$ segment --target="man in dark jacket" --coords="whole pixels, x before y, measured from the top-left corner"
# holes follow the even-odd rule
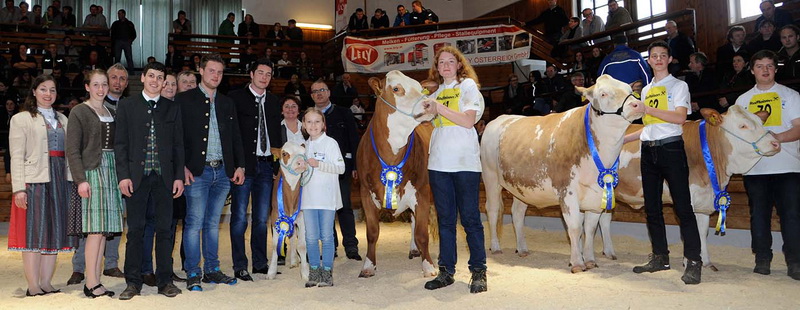
[[[351,16],[349,20],[348,26],[348,30],[352,32],[357,32],[357,31],[369,29],[368,21],[362,8],[357,8],[355,12]]]
[[[439,19],[437,15],[431,10],[423,7],[421,1],[412,1],[412,11],[410,14],[410,25],[416,25],[425,24],[438,23]]]
[[[371,19],[371,29],[388,28],[389,26],[389,19],[385,11],[379,8],[375,11],[374,15]]]
[[[745,42],[746,36],[746,31],[744,27],[736,25],[732,27],[728,30],[727,37],[728,43],[722,46],[717,49],[717,58],[716,67],[721,77],[732,72],[733,68],[732,62],[735,54],[741,54],[745,59],[749,60],[750,53],[747,49]]]
[[[132,42],[136,39],[137,35],[134,24],[130,20],[126,19],[126,12],[123,8],[118,11],[118,20],[113,23],[110,30],[110,36],[113,43],[115,62],[121,63],[121,56],[123,51],[125,52],[125,56],[127,63],[126,69],[131,72],[134,68],[133,66],[132,49]]]
[[[791,13],[786,11],[781,8],[775,8],[775,0],[762,0],[759,6],[763,14],[756,20],[755,25],[755,31],[758,32],[762,21],[767,20],[772,21],[776,29],[780,29],[786,25],[793,24],[794,19],[792,17]]]
[[[541,12],[539,16],[531,20],[524,23],[524,25],[531,26],[543,23],[545,24],[545,38],[552,44],[556,44],[562,35],[561,31],[563,27],[567,25],[568,21],[568,18],[563,8],[562,8],[556,4],[556,0],[548,0],[549,7],[545,11]]]
[[[675,21],[670,20],[666,22],[665,29],[668,35],[667,42],[670,48],[673,59],[672,63],[669,66],[669,72],[674,75],[684,69],[688,68],[689,55],[695,52],[695,45],[691,38],[680,32]]]

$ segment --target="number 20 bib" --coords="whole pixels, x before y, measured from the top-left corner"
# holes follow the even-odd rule
[[[780,96],[775,92],[770,92],[753,95],[748,105],[748,110],[752,113],[763,111],[770,113],[770,115],[764,124],[765,127],[778,126],[782,125],[782,119],[781,115],[782,109],[782,101]]]

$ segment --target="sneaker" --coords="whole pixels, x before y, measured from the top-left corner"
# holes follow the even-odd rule
[[[479,293],[484,292],[488,290],[487,284],[486,269],[472,270],[472,274],[469,286],[470,286],[470,293]]]
[[[148,273],[150,274],[144,274],[142,277],[143,283],[148,286],[153,287],[154,287],[157,285],[157,281],[156,276],[152,273]]]
[[[335,285],[333,284],[332,275],[332,270],[319,270],[320,272],[320,279],[317,286],[320,287],[329,287]]]
[[[178,288],[172,283],[168,283],[168,284],[158,288],[158,293],[168,297],[174,297],[181,293],[181,290]]]
[[[245,270],[234,271],[234,276],[238,279],[242,280],[243,281],[253,281],[253,279],[251,275]]]
[[[433,290],[445,287],[450,285],[454,283],[454,279],[452,274],[447,271],[445,267],[439,267],[439,273],[436,278],[430,281],[426,282],[424,287],[429,290]]]
[[[321,279],[321,271],[323,270],[316,268],[312,268],[311,270],[310,268],[308,280],[305,285],[306,288],[312,287],[316,287],[319,283]]]
[[[755,266],[753,272],[756,273],[764,275],[769,275],[771,272],[770,268],[771,260],[767,259],[756,259]]]
[[[233,285],[237,283],[237,279],[228,276],[221,272],[218,267],[211,272],[203,275],[202,282],[206,283],[219,284],[224,284]]]
[[[186,279],[187,286],[187,290],[190,291],[195,291],[199,292],[203,290],[201,286],[201,277],[198,273],[187,274],[187,281]]]
[[[699,284],[701,281],[702,261],[687,260],[687,264],[683,275],[681,279],[684,283],[688,285],[693,284]]]
[[[81,283],[83,281],[85,277],[83,273],[77,272],[73,272],[70,278],[68,279],[67,284],[68,285],[72,285]]]
[[[103,271],[103,275],[111,277],[122,278],[124,278],[124,274],[119,268],[115,267],[113,268],[106,269]]]
[[[644,265],[634,267],[632,272],[636,273],[651,272],[649,273],[665,270],[669,270],[670,268],[669,259],[668,255],[657,255],[651,253],[649,256],[650,259],[648,263]]]

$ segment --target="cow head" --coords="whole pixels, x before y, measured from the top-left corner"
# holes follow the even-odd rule
[[[588,88],[576,87],[577,90],[582,93],[584,97],[591,102],[591,107],[597,115],[614,114],[619,115],[630,122],[644,116],[644,112],[634,112],[635,108],[642,103],[633,96],[631,86],[625,83],[615,79],[609,75],[603,75],[596,79],[596,84]]]
[[[300,145],[294,142],[286,142],[281,149],[281,153],[279,158],[282,174],[290,186],[292,190],[296,189],[302,174],[307,169],[305,158],[305,145]]]
[[[413,119],[418,123],[432,120],[434,115],[425,112],[423,102],[426,97],[423,93],[423,89],[420,83],[415,80],[408,77],[399,71],[394,70],[387,73],[384,80],[379,79],[374,77],[369,79],[369,84],[378,98],[376,106],[376,113],[386,113],[390,114],[399,112]]]
[[[730,107],[725,114],[720,114],[716,111],[712,109],[702,109],[701,113],[706,120],[707,124],[714,126],[718,126],[726,132],[725,136],[731,144],[733,151],[732,160],[756,160],[763,156],[770,156],[774,155],[780,151],[780,144],[771,133],[766,130],[763,126],[763,119],[755,114],[749,112],[745,109],[735,105]],[[750,169],[752,165],[742,167],[743,171],[729,171],[733,173],[743,173]]]

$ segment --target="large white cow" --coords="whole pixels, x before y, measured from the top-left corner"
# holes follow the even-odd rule
[[[595,266],[593,260],[585,261],[579,242],[583,233],[584,217],[585,212],[588,224],[596,226],[604,207],[600,204],[604,192],[597,182],[599,173],[588,146],[584,120],[589,117],[591,133],[603,166],[609,168],[613,165],[622,148],[624,134],[631,121],[643,115],[632,110],[640,103],[631,96],[630,86],[607,75],[597,78],[597,83],[588,89],[578,88],[592,105],[542,117],[528,117],[504,115],[489,123],[483,135],[481,147],[482,174],[487,196],[486,210],[489,220],[490,231],[495,232],[502,209],[501,190],[506,189],[523,202],[542,208],[560,204],[570,239],[572,272],[579,272]],[[493,234],[492,249],[499,250],[499,242]]]

